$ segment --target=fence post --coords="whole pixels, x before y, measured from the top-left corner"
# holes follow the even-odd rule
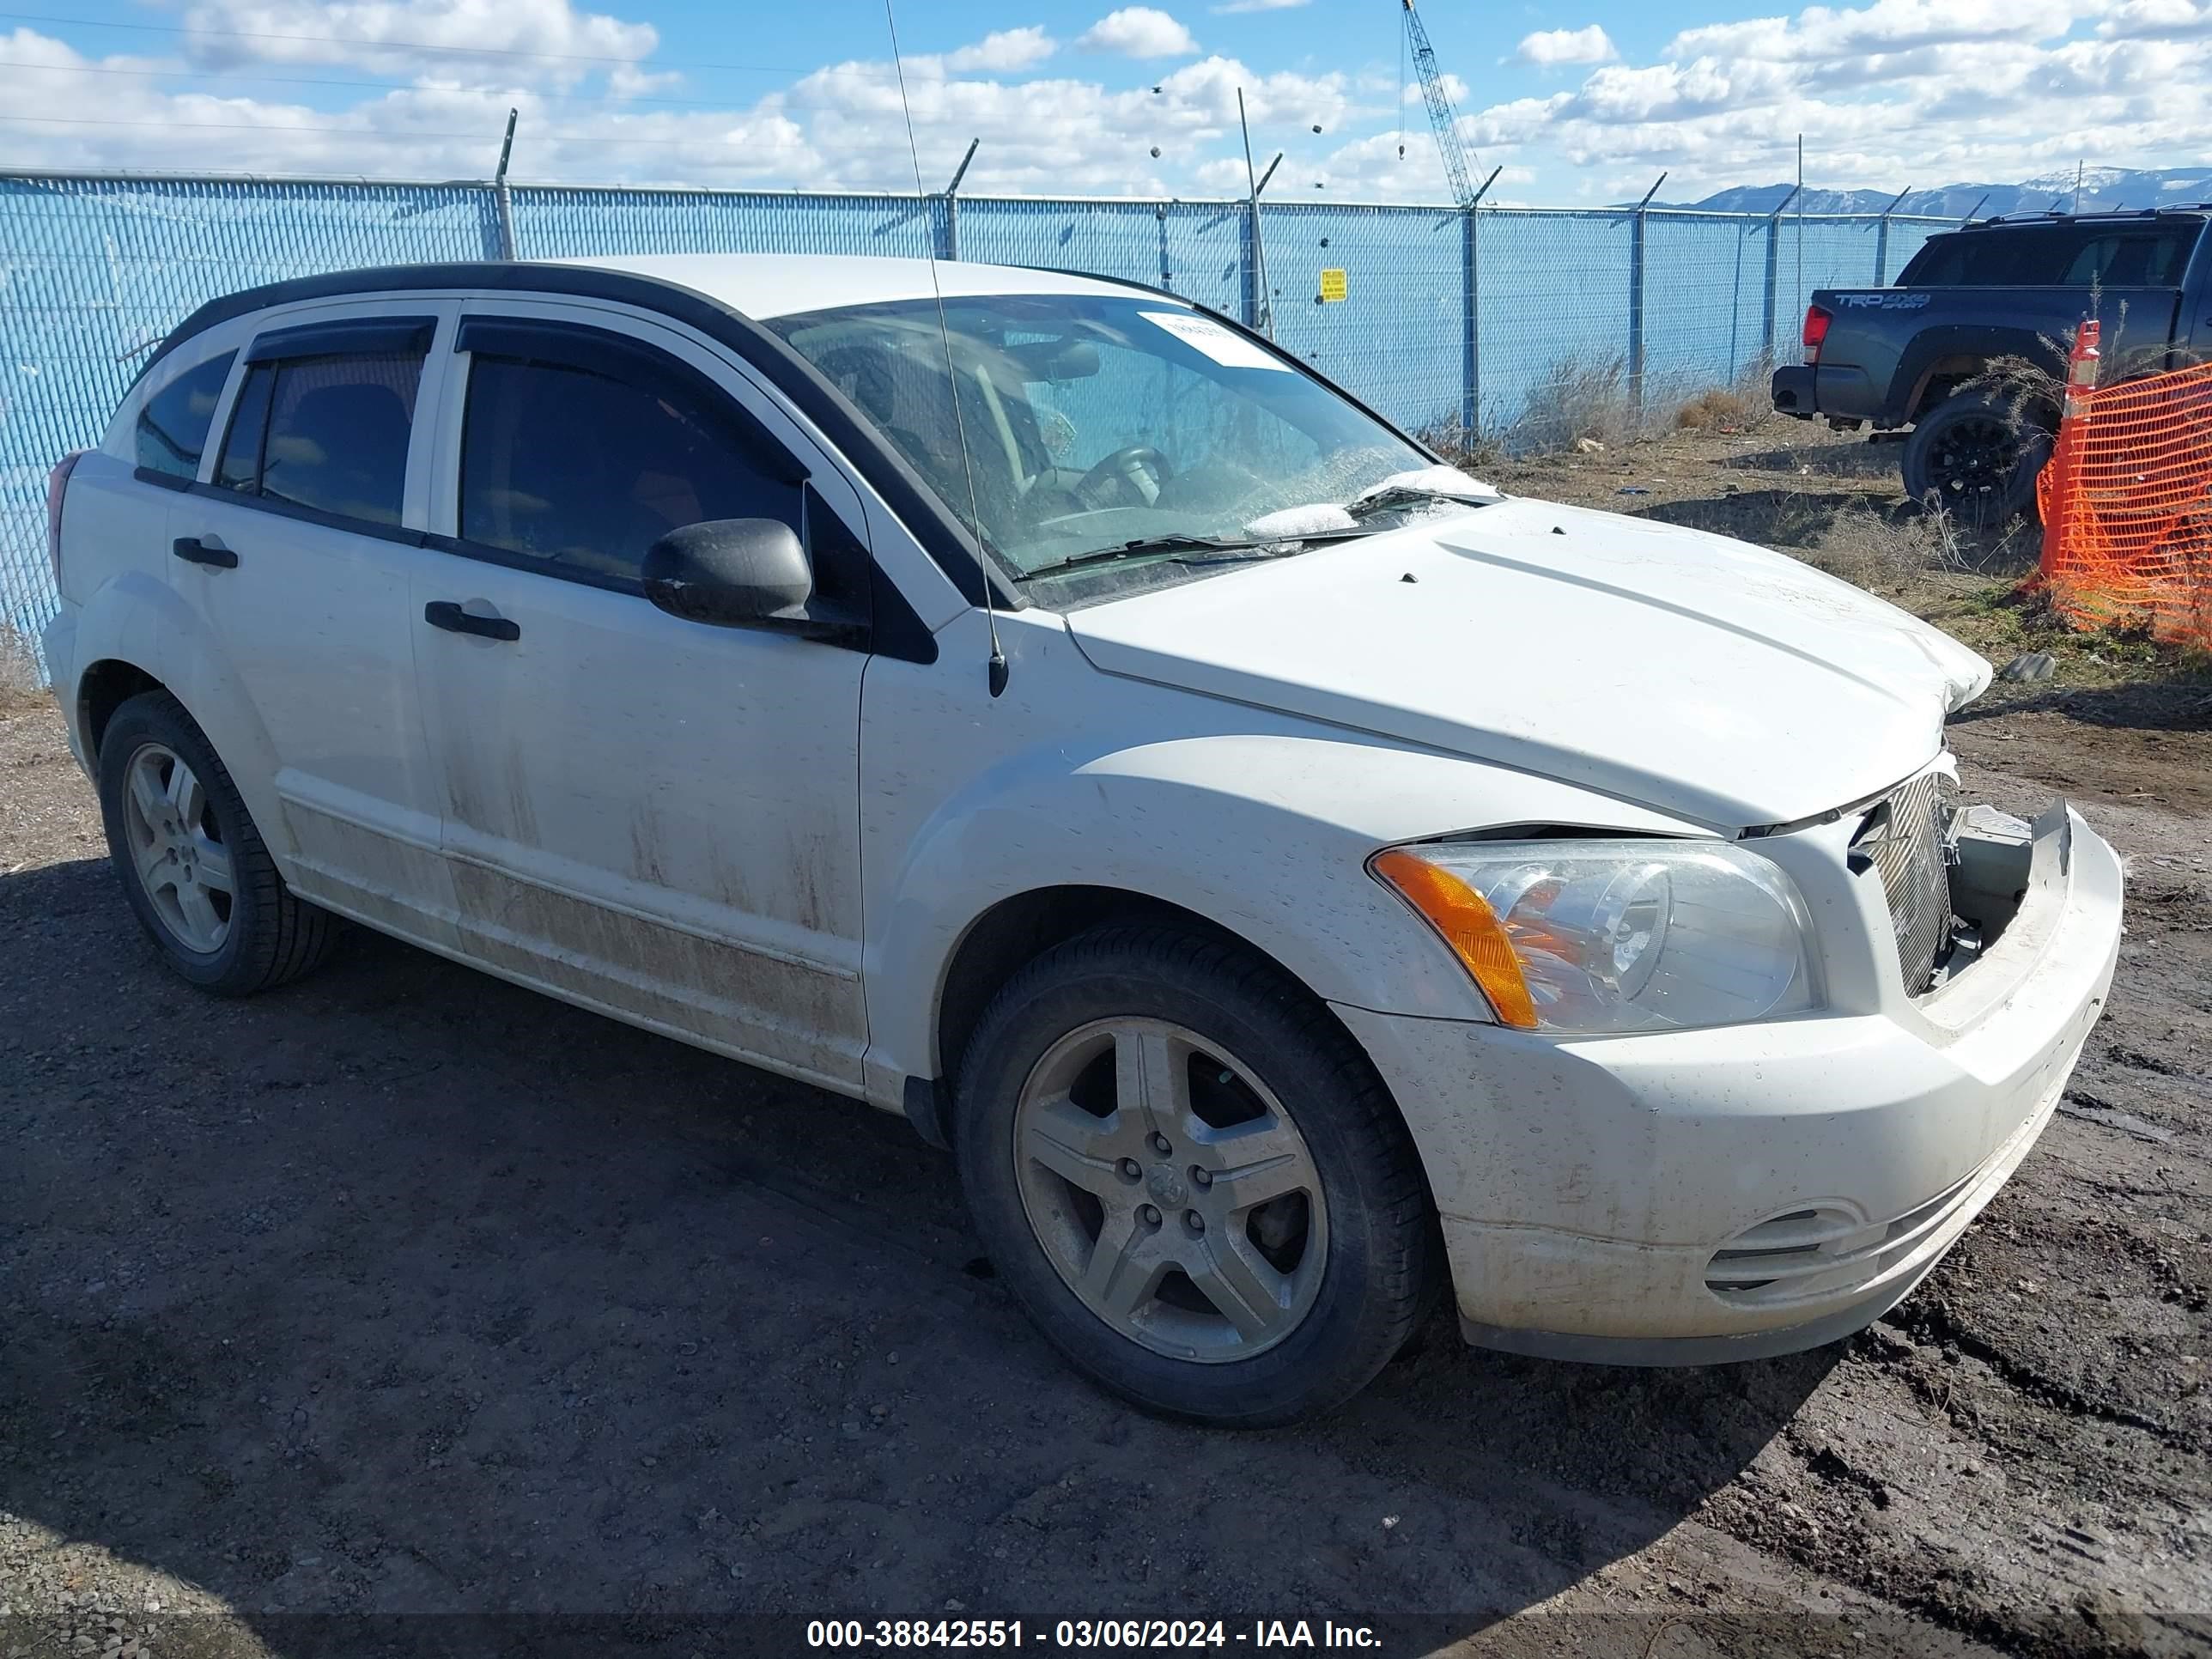
[[[944,212],[943,232],[938,257],[948,261],[957,261],[960,258],[957,210],[957,190],[980,143],[980,138],[971,138],[971,143],[944,193]]]
[[[1901,191],[1882,212],[1878,223],[1875,260],[1873,285],[1878,287],[1887,286],[1888,283],[1887,273],[1890,218],[1910,191]]]
[[[1260,327],[1260,291],[1255,245],[1257,210],[1256,203],[1248,203],[1240,223],[1239,270],[1243,321],[1247,327],[1258,331]]]
[[[1480,269],[1479,209],[1472,205],[1462,214],[1462,240],[1463,277],[1462,396],[1461,422],[1462,443],[1471,447],[1479,434],[1480,419]]]
[[[1629,277],[1628,374],[1631,404],[1638,422],[1644,414],[1645,353],[1644,334],[1646,227],[1648,205],[1668,175],[1663,171],[1632,212]]]
[[[1631,407],[1639,422],[1643,416],[1644,400],[1645,211],[1640,207],[1632,216],[1629,273],[1628,374]]]
[[[518,255],[510,192],[507,179],[507,170],[518,116],[517,109],[510,108],[495,179],[495,204],[499,225],[501,259],[509,263],[517,260]]]
[[[1784,212],[1802,186],[1794,186],[1768,216],[1763,297],[1763,348],[1765,362],[1771,367],[1778,359],[1776,342],[1778,274],[1778,229]]]
[[[1250,176],[1248,149],[1248,179],[1249,188],[1244,235],[1247,245],[1245,268],[1248,326],[1275,338],[1269,275],[1266,258],[1260,196],[1285,156],[1279,151],[1266,169],[1255,179]]]

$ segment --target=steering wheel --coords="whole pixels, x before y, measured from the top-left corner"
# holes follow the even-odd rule
[[[1156,447],[1133,444],[1114,451],[1091,467],[1073,487],[1073,493],[1085,507],[1097,509],[1115,505],[1152,505],[1158,498],[1162,487],[1174,477],[1173,470]],[[1136,504],[1114,500],[1117,483],[1134,491],[1139,499]]]

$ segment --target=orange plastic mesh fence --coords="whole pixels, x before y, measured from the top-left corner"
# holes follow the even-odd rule
[[[2038,489],[2045,527],[2041,570],[2057,611],[2078,627],[2144,626],[2159,640],[2212,650],[2212,363],[2123,382],[2085,394],[2080,412],[2068,415]]]

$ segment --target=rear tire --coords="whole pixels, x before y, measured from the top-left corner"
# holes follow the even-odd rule
[[[278,986],[310,970],[326,956],[337,930],[336,918],[295,896],[285,885],[226,768],[184,708],[166,692],[151,691],[130,698],[116,711],[100,738],[97,782],[112,860],[131,907],[170,967],[190,983],[222,995],[245,995]]]
[[[1995,397],[1967,392],[1953,395],[1925,415],[1907,438],[1901,459],[1904,487],[1916,503],[1939,502],[1962,522],[1974,528],[1994,528],[2017,515],[2035,514],[2037,477],[2050,453],[2051,434],[2026,413],[2015,415]]]
[[[1431,1309],[1439,1273],[1437,1236],[1411,1138],[1366,1057],[1309,994],[1261,958],[1196,931],[1152,924],[1104,927],[1057,946],[1016,974],[987,1010],[960,1067],[952,1139],[968,1203],[990,1261],[1048,1340],[1075,1365],[1111,1390],[1150,1411],[1227,1427],[1279,1425],[1340,1406],[1382,1370]]]

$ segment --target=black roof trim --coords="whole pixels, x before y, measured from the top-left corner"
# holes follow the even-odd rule
[[[987,572],[994,605],[1002,610],[1025,609],[1030,602],[981,551],[973,536],[903,457],[835,386],[779,336],[721,301],[665,279],[586,265],[521,262],[451,262],[376,267],[305,276],[244,290],[206,302],[169,332],[141,371],[141,378],[175,348],[212,326],[276,307],[377,292],[446,290],[485,293],[548,294],[629,303],[684,323],[732,349],[787,397],[856,466],[971,605],[982,605]]]
[[[2110,224],[2115,226],[2139,225],[2164,219],[2212,217],[2212,203],[2167,204],[2141,209],[2094,210],[2076,214],[2061,211],[2023,210],[2011,215],[2000,215],[1973,221],[1942,235],[1998,228],[2014,228],[2063,223]]]
[[[435,319],[421,317],[379,317],[314,323],[262,332],[255,337],[245,355],[247,364],[345,355],[417,355],[425,353],[434,332]]]

